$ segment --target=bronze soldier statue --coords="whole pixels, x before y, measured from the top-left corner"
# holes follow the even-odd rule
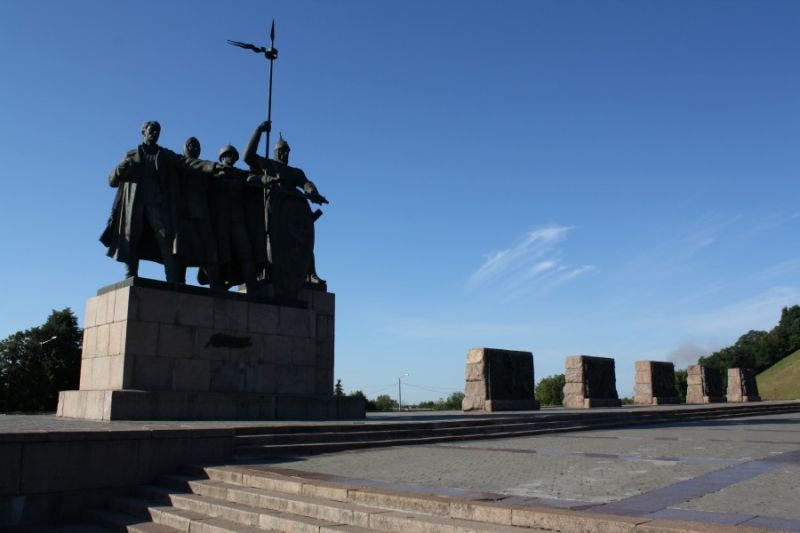
[[[163,264],[167,282],[175,284],[180,284],[180,274],[175,253],[175,232],[177,224],[178,188],[178,171],[192,172],[197,171],[210,172],[214,169],[201,163],[193,166],[175,153],[157,144],[162,129],[157,121],[147,121],[142,127],[143,142],[136,148],[127,152],[121,161],[108,177],[110,186],[118,189],[107,226],[100,239],[107,248],[107,255],[126,264],[126,277],[137,277],[140,259],[151,260]]]
[[[299,194],[298,188],[303,190],[302,198],[318,204],[328,203],[324,196],[320,195],[314,183],[310,181],[302,170],[288,165],[289,160],[290,146],[281,136],[274,148],[274,160],[258,156],[257,150],[262,134],[270,129],[270,121],[265,121],[259,125],[253,133],[248,143],[244,158],[253,171],[262,175],[250,179],[251,185],[259,185],[268,189],[268,194],[272,199],[267,201],[267,230],[273,274],[276,267],[274,259],[276,254],[276,243],[282,238],[276,234],[276,223],[282,224],[286,220],[275,219],[288,217],[283,205],[285,196],[295,196]],[[299,263],[307,262],[307,268],[300,273],[309,282],[324,288],[327,283],[316,274],[313,250],[314,233],[313,228],[314,218],[312,214],[310,227],[303,229],[310,248],[308,261],[299,258]],[[292,216],[298,215],[296,210]]]
[[[249,188],[247,184],[249,173],[234,166],[239,157],[238,151],[232,145],[226,145],[220,150],[219,157],[221,164],[212,183],[212,196],[211,209],[218,250],[218,257],[224,281],[227,286],[239,284],[244,281],[249,295],[258,296],[257,270],[259,264],[265,260],[265,252],[259,252],[256,245],[258,228],[253,225],[252,209],[248,209],[248,198]]]
[[[202,173],[181,171],[180,175],[179,214],[179,223],[176,240],[176,248],[179,264],[179,282],[185,282],[187,265],[202,268],[202,275],[198,274],[198,279],[210,284],[212,289],[224,289],[220,275],[216,236],[212,225],[209,204],[209,176]],[[183,158],[190,165],[196,166],[200,161],[201,145],[197,138],[191,137],[184,143]]]

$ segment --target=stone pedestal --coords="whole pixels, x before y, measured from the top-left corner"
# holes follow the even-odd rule
[[[744,368],[729,368],[728,373],[727,402],[748,402],[761,401],[758,391],[755,377],[755,373],[752,369]]]
[[[583,355],[566,357],[566,367],[563,405],[567,408],[583,408],[620,406],[621,402],[616,391],[615,363],[613,358],[598,357]]]
[[[80,390],[60,392],[58,416],[105,420],[240,420],[361,418],[365,416],[363,402],[353,398],[333,397],[335,295],[326,292],[304,291],[301,301],[286,305],[249,302],[246,295],[234,293],[214,293],[204,288],[190,287],[176,291],[157,281],[134,278],[103,289],[87,301],[84,329]]]
[[[534,374],[533,357],[531,352],[515,351],[487,348],[475,348],[467,352],[465,395],[461,405],[464,411],[478,410],[487,411],[535,410],[540,408],[534,397]]]
[[[718,403],[726,401],[722,390],[722,383],[720,372],[714,368],[697,365],[690,365],[687,370],[687,389],[686,404],[699,404]]]
[[[644,361],[636,361],[635,366],[634,404],[641,405],[678,404],[680,400],[675,387],[674,364],[670,362]]]

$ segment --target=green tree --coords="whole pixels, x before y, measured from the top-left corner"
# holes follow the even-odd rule
[[[685,369],[679,369],[674,372],[675,387],[679,398],[681,403],[685,403],[688,385],[687,384],[687,379],[688,371]]]
[[[367,411],[376,411],[378,410],[375,405],[375,402],[367,399],[366,395],[360,390],[355,390],[348,395],[351,397],[358,397],[362,399],[365,403],[365,407]]]
[[[80,373],[82,331],[78,326],[77,318],[70,308],[59,311],[53,311],[44,324],[24,331],[18,331],[0,342],[0,412],[13,412],[18,411],[31,412],[52,411],[56,410],[59,390],[78,389]]]
[[[563,373],[543,378],[535,387],[534,394],[537,401],[542,405],[563,405],[563,390],[565,383],[565,376]]]
[[[460,391],[457,391],[450,394],[444,403],[444,410],[461,410],[462,406],[462,402],[464,398],[464,393]]]
[[[341,379],[337,379],[334,390],[334,395],[337,396],[344,396],[344,392],[342,384]]]
[[[397,408],[397,402],[388,395],[384,394],[377,397],[374,402],[375,409],[378,411],[391,411]]]
[[[734,345],[722,349],[699,359],[699,364],[719,369],[722,373],[724,383],[727,379],[727,369],[740,367],[753,368],[756,372],[760,372],[770,367],[788,355],[800,349],[800,306],[783,307],[779,323],[769,332],[752,330],[741,336]]]

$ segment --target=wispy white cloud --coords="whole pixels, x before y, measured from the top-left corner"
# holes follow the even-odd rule
[[[570,281],[584,274],[592,272],[597,269],[592,265],[585,265],[580,267],[570,268],[564,268],[565,272],[558,277],[553,284],[558,285]]]
[[[470,278],[470,283],[479,283],[520,267],[528,265],[531,261],[542,256],[552,250],[553,245],[557,242],[563,240],[572,228],[567,226],[552,225],[547,227],[532,230],[516,245],[510,248],[491,253],[480,267]],[[545,267],[548,262],[544,261]]]
[[[542,228],[533,229],[513,247],[488,254],[483,264],[469,278],[468,285],[472,287],[489,284],[498,284],[506,292],[511,293],[535,286],[541,288],[553,288],[594,270],[593,265],[573,266],[563,264],[563,252],[557,245],[566,239],[573,226],[550,225]]]

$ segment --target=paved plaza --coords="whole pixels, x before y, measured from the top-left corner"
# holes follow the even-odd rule
[[[604,429],[544,433],[537,436],[468,440],[359,449],[315,455],[299,455],[257,459],[236,458],[234,440],[276,429],[276,434],[295,434],[321,422],[178,422],[92,421],[58,418],[52,415],[0,415],[0,436],[5,444],[7,464],[19,479],[6,488],[12,504],[21,498],[14,494],[27,494],[32,506],[36,496],[61,502],[60,491],[140,485],[152,482],[157,475],[176,471],[185,463],[241,465],[265,473],[269,471],[337,482],[352,487],[370,487],[417,494],[447,496],[471,502],[495,502],[501,506],[521,509],[539,507],[639,520],[693,521],[726,527],[736,525],[800,533],[800,413],[790,410],[777,414],[756,414],[741,418],[690,419],[694,406],[656,406],[644,408],[619,408],[572,411],[560,409],[498,414],[447,412],[414,412],[370,414],[366,420],[337,422],[334,432],[357,426],[359,431],[425,421],[437,427],[476,419],[527,416],[544,421],[550,415],[573,417],[604,415],[618,421],[634,412],[683,411],[685,421]],[[124,467],[107,471],[108,460],[121,454],[131,458]],[[737,406],[722,404],[716,409],[731,410]],[[755,405],[770,408],[767,401]]]
[[[743,525],[800,531],[800,414],[787,414],[620,429],[565,433],[543,436],[361,450],[273,461],[273,466],[352,479],[372,480],[387,487],[435,493],[486,492],[486,499],[501,499],[509,503],[527,498],[551,506],[611,514]]]

